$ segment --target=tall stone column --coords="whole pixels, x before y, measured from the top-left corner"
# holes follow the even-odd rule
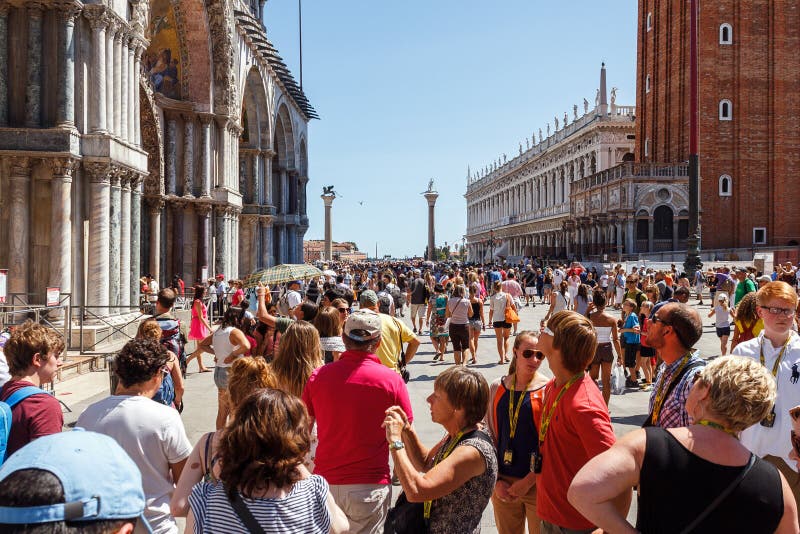
[[[175,200],[171,202],[172,220],[172,243],[166,245],[171,247],[172,253],[172,272],[167,274],[170,278],[176,274],[183,278],[183,261],[184,239],[184,210],[186,203],[182,200]]]
[[[175,115],[168,115],[167,120],[165,165],[166,169],[166,195],[176,195],[176,175],[177,171],[176,167],[177,161],[176,147],[177,131],[177,124]]]
[[[629,214],[630,219],[626,221],[625,239],[626,249],[626,254],[631,254],[635,252],[643,252],[636,250],[635,244],[635,228],[634,223],[633,214]]]
[[[161,283],[160,277],[161,255],[161,218],[162,212],[165,206],[165,201],[161,198],[152,198],[148,200],[148,214],[150,226],[149,232],[150,238],[150,255],[148,264],[150,273]]]
[[[209,197],[211,188],[211,174],[212,170],[211,161],[211,124],[213,119],[211,115],[202,114],[198,116],[201,124],[201,134],[200,147],[201,151],[200,166],[200,181],[201,197]]]
[[[59,287],[62,293],[70,293],[72,286],[72,258],[71,247],[72,243],[71,204],[72,175],[77,163],[75,160],[58,158],[48,160],[52,171],[51,188],[51,239],[50,260],[48,284],[51,287]]]
[[[137,174],[132,174],[130,178],[131,197],[130,204],[131,221],[130,226],[130,278],[128,281],[128,288],[130,296],[130,305],[138,305],[139,291],[139,282],[141,271],[141,209],[142,205],[141,188],[141,177]]]
[[[84,163],[84,167],[89,175],[90,183],[90,235],[88,265],[89,272],[87,283],[87,305],[92,306],[100,306],[107,307],[109,303],[109,262],[111,233],[110,228],[110,211],[111,197],[110,167],[107,163],[99,162]],[[93,313],[104,315],[108,313],[108,309],[96,309]]]
[[[39,128],[41,124],[41,99],[40,101],[42,78],[42,30],[43,4],[37,1],[26,2],[28,26],[27,59],[26,111],[25,118],[25,127],[30,128]]]
[[[110,129],[119,136],[123,130],[122,125],[124,120],[127,123],[128,118],[122,108],[122,101],[123,87],[127,80],[127,72],[123,69],[124,61],[123,57],[124,41],[124,31],[120,30],[114,35],[114,65],[115,67],[113,77],[113,95],[109,95],[109,98],[113,98],[113,115],[114,125]]]
[[[261,155],[259,150],[255,150],[251,157],[252,157],[251,166],[252,170],[251,181],[249,188],[251,193],[251,203],[256,204],[261,204],[260,197],[260,182],[261,168],[260,163]]]
[[[654,220],[651,215],[648,219],[648,252],[654,252]]]
[[[332,261],[332,204],[336,196],[333,192],[323,194],[320,198],[323,200],[325,208],[325,214],[324,247],[323,260]]]
[[[227,261],[228,257],[227,253],[226,226],[226,208],[223,206],[216,206],[214,212],[215,260],[216,275],[218,273],[228,275],[227,268]]]
[[[239,255],[243,252],[240,250],[239,235],[239,211],[234,209],[231,213],[231,241],[232,249],[231,264],[233,271],[233,275],[236,279],[239,277]]]
[[[116,111],[114,106],[115,80],[116,74],[120,67],[115,61],[115,38],[118,33],[123,33],[124,29],[119,21],[109,15],[110,19],[106,32],[106,51],[105,55],[106,65],[106,77],[105,81],[106,105],[105,111],[107,127],[110,133],[120,136],[120,132],[114,128],[115,124],[114,118]]]
[[[141,58],[145,48],[137,40],[137,45],[135,51],[135,60],[133,68],[133,78],[132,87],[134,107],[134,114],[132,118],[134,129],[134,138],[132,142],[136,147],[141,147],[141,117],[140,86]]]
[[[7,2],[3,2],[0,6],[0,127],[8,126],[8,24],[8,14],[11,8]]]
[[[274,258],[272,256],[272,242],[270,238],[272,231],[272,222],[273,218],[270,216],[263,216],[260,218],[261,232],[261,268],[266,268],[275,264]]]
[[[67,6],[59,11],[58,79],[57,114],[56,120],[59,127],[73,127],[75,122],[75,53],[74,34],[75,18],[79,12],[73,6]],[[3,35],[2,26],[3,18],[0,14],[0,43],[7,43]],[[4,51],[0,51],[0,62],[6,61],[3,57]],[[0,125],[4,124],[0,118]],[[0,81],[3,77],[0,72]],[[0,85],[0,94],[3,89]],[[0,48],[5,48],[1,44]]]
[[[678,237],[679,225],[679,220],[676,215],[673,218],[672,241],[672,250],[677,252],[678,248],[679,236]]]
[[[28,293],[28,280],[30,229],[30,202],[29,198],[31,175],[31,159],[23,157],[15,157],[10,160],[10,198],[9,221],[9,260],[8,293]]]
[[[91,80],[90,87],[90,93],[93,97],[89,100],[90,112],[90,132],[95,133],[106,133],[107,129],[105,112],[106,108],[105,79],[106,81],[105,40],[107,18],[103,6],[92,5],[84,7],[84,14],[89,20],[92,31],[92,67],[90,71]]]
[[[615,250],[618,255],[621,255],[624,247],[622,231],[622,222],[616,219],[615,224],[616,237]]]
[[[135,41],[133,37],[129,37],[127,41],[127,62],[123,67],[128,69],[128,77],[127,94],[125,111],[129,117],[127,131],[123,132],[123,135],[130,144],[135,144],[135,124],[138,118],[135,114],[136,89],[134,84],[135,76],[134,68],[135,62]]]
[[[131,183],[130,173],[126,172],[121,178],[121,204],[120,227],[121,231],[120,236],[119,270],[120,288],[120,297],[119,302],[120,306],[126,308],[131,306],[130,293],[131,271]],[[121,310],[127,313],[127,309]]]
[[[184,151],[183,194],[184,198],[190,199],[194,198],[193,191],[194,161],[194,120],[192,115],[183,115],[184,125]]]
[[[109,238],[109,302],[112,306],[120,304],[121,297],[120,282],[121,278],[120,259],[121,233],[121,180],[122,178],[120,169],[112,169],[110,176],[110,199]],[[115,309],[111,309],[112,314],[118,311]]]
[[[428,255],[427,259],[430,261],[435,261],[435,204],[438,197],[438,193],[432,190],[430,190],[424,194],[428,204]]]
[[[204,267],[208,268],[208,273],[213,277],[216,273],[212,274],[210,270],[211,264],[209,253],[209,244],[210,216],[212,209],[211,203],[195,203],[194,207],[197,214],[198,237],[197,258],[196,264],[197,266],[197,278],[204,282],[202,279],[202,272]]]

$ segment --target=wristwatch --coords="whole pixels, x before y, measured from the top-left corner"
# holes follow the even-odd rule
[[[389,442],[389,446],[390,450],[397,450],[405,448],[404,442],[399,440],[395,440],[397,441],[393,441]]]

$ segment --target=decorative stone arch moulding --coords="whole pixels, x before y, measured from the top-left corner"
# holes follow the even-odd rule
[[[148,175],[144,181],[144,192],[148,195],[163,195],[165,191],[164,178],[164,157],[161,120],[155,104],[153,89],[146,76],[141,76],[140,81],[140,115],[142,144],[143,148],[157,146],[157,154],[148,154]],[[145,116],[149,120],[144,120]]]
[[[236,33],[232,8],[233,2],[228,2],[224,0],[205,0],[209,28],[214,76],[214,112],[219,115],[226,115],[234,118],[238,118],[239,111],[237,94],[233,37]]]

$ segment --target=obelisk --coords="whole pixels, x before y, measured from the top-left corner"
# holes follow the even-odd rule
[[[325,211],[325,227],[323,259],[328,261],[332,260],[332,205],[333,201],[336,197],[336,194],[331,190],[323,192],[320,198],[324,201]]]
[[[428,237],[427,260],[431,261],[435,261],[435,204],[439,195],[434,189],[434,181],[431,179],[428,186],[428,190],[423,193],[428,203]]]

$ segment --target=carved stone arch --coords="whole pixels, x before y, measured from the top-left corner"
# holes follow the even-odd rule
[[[275,121],[275,132],[273,138],[275,149],[279,163],[284,168],[291,169],[295,169],[295,145],[293,125],[286,103],[279,103]]]
[[[142,78],[139,93],[141,114],[140,116],[142,147],[148,155],[148,168],[149,174],[144,181],[144,193],[149,196],[161,196],[165,193],[164,176],[164,160],[162,132],[160,117],[156,107],[151,86]]]
[[[234,37],[236,33],[233,14],[233,2],[222,0],[205,0],[206,14],[207,12],[214,85],[214,91],[213,100],[215,113],[237,118],[239,110],[237,104],[238,104],[235,70]]]
[[[300,141],[298,145],[298,169],[300,173],[300,176],[308,177],[308,165],[307,146],[306,142],[305,137],[301,137]]]
[[[243,91],[241,120],[243,128],[247,131],[243,132],[242,139],[247,139],[247,145],[260,149],[267,149],[272,147],[270,132],[271,128],[271,114],[267,103],[266,88],[262,76],[257,68],[253,67],[247,75]],[[245,122],[245,111],[247,120]]]

